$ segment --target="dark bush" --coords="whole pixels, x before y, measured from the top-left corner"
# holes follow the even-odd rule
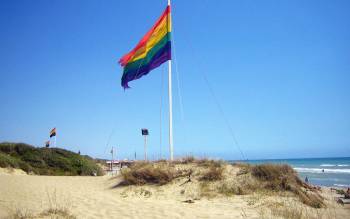
[[[214,181],[221,180],[223,177],[223,168],[221,167],[210,167],[210,169],[203,174],[199,179],[201,180],[199,181]]]
[[[298,196],[301,201],[305,204],[315,208],[320,208],[324,206],[323,199],[316,191],[312,191],[308,192],[304,191],[306,187],[306,189],[310,189],[311,187],[303,183],[299,178],[297,174],[292,167],[288,165],[265,164],[250,166],[251,174],[256,178],[261,181],[262,181],[260,185],[266,189],[276,191],[289,191],[293,193]]]
[[[145,163],[141,163],[143,164],[137,164],[130,167],[129,169],[122,172],[123,180],[122,185],[137,185],[152,184],[163,185],[170,182],[174,179],[176,175],[174,170],[172,170],[170,166],[166,165],[167,166],[155,166],[151,164]]]

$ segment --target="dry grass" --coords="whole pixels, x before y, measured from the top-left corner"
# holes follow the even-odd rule
[[[74,219],[77,217],[72,214],[71,214],[69,209],[70,205],[71,204],[69,200],[66,200],[62,201],[60,196],[58,196],[56,190],[55,190],[51,193],[47,192],[48,206],[48,208],[44,210],[39,213],[35,214],[31,212],[26,209],[20,209],[18,208],[9,215],[6,219],[29,219],[40,218],[61,219]]]
[[[294,192],[299,198],[302,202],[303,203],[314,208],[320,208],[325,207],[324,201],[323,197],[318,194],[317,192],[305,191],[304,191],[300,189],[296,189],[298,190],[294,190]]]
[[[256,165],[251,167],[251,171],[252,175],[261,181],[263,181],[265,187],[271,190],[278,190],[291,191],[292,189],[293,188],[302,186],[302,182],[301,181],[298,177],[296,172],[288,165],[265,164],[260,164],[262,165]]]
[[[311,208],[308,206],[302,204],[294,199],[289,199],[283,201],[277,202],[273,202],[268,205],[268,208],[262,208],[260,211],[260,218],[265,219],[275,218],[294,219],[326,219],[333,218],[333,219],[340,218],[344,217],[338,217],[337,212],[332,208],[324,208],[320,209],[316,208]]]
[[[170,163],[175,164],[196,164],[197,166],[204,167],[210,167],[214,166],[217,167],[221,167],[225,162],[221,160],[214,160],[205,158],[201,159],[196,159],[195,157],[191,156],[185,156],[187,157],[180,158],[175,160]],[[159,162],[162,160],[158,161]]]
[[[60,219],[75,219],[77,218],[68,211],[70,210],[64,209],[49,209],[45,210],[38,214],[33,214],[27,211],[17,209],[14,213],[7,217],[5,218],[8,219],[30,219],[41,218]]]
[[[55,190],[51,193],[47,192],[47,197],[49,204],[49,208],[40,213],[39,216],[43,217],[58,218],[71,219],[75,219],[76,217],[70,213],[69,206],[70,208],[71,201],[69,200],[63,200],[65,201],[60,200],[60,198],[57,194],[56,190]]]
[[[255,184],[259,186],[254,189],[253,187],[249,188],[255,190],[264,189],[277,192],[290,192],[297,196],[300,200],[303,203],[314,208],[321,208],[325,206],[323,199],[317,192],[316,190],[311,189],[311,187],[303,183],[298,177],[296,172],[288,165],[265,164],[250,166],[250,171],[251,175],[257,179],[261,184]]]
[[[161,161],[151,163],[147,162],[138,162],[122,172],[123,181],[118,185],[143,185],[147,184],[156,185],[163,185],[172,182],[175,178],[188,177],[187,181],[183,182],[180,186],[184,184],[199,181],[200,196],[210,197],[214,197],[218,195],[230,196],[235,195],[241,195],[261,193],[273,195],[297,197],[303,204],[315,208],[320,208],[325,207],[323,197],[314,189],[301,181],[298,177],[297,173],[289,165],[264,164],[258,165],[238,164],[234,164],[239,170],[232,168],[222,161],[218,161],[205,159],[197,160],[192,157],[186,157],[173,162]]]
[[[217,193],[216,189],[213,185],[206,181],[203,182],[199,184],[200,192],[200,197],[213,198],[217,196],[218,195],[218,191]]]
[[[221,167],[216,167],[212,166],[205,172],[204,173],[199,179],[201,181],[215,181],[222,180],[223,178],[223,168]]]
[[[195,158],[192,156],[189,156],[185,157],[180,160],[181,162],[181,164],[187,164],[194,163],[195,162]]]
[[[186,171],[178,170],[170,163],[147,163],[141,162],[133,165],[126,170],[122,171],[123,180],[119,185],[143,185],[147,184],[162,185],[166,184],[170,182],[174,179],[181,176],[185,176],[187,173]]]
[[[240,186],[230,185],[226,183],[224,183],[222,184],[217,186],[217,191],[221,194],[226,196],[239,195],[243,195],[247,194],[245,190]]]
[[[216,160],[202,159],[198,159],[200,160],[195,160],[195,162],[198,166],[203,167],[208,167],[206,168],[215,167],[222,167],[225,163],[224,161],[220,160]]]
[[[42,212],[37,216],[40,217],[47,217],[52,218],[71,219],[75,219],[76,217],[70,213],[67,209],[59,209],[55,208],[53,209],[48,209]]]
[[[191,178],[194,169],[189,169],[187,165],[192,164],[197,166],[203,168],[207,169],[200,179],[200,180],[205,181],[215,181],[223,179],[222,171],[223,173],[223,162],[205,159],[197,160],[193,157],[189,157],[185,157],[172,162],[169,162],[165,160],[160,160],[152,163],[150,162],[138,162],[134,164],[129,168],[123,171],[122,172],[123,181],[118,185],[146,185],[144,184],[162,185],[166,184],[170,182],[176,178],[182,177],[186,177]],[[183,168],[178,168],[182,166]]]
[[[28,219],[35,218],[33,217],[35,216],[26,210],[17,209],[11,213],[12,214],[7,217],[5,218],[7,219]]]

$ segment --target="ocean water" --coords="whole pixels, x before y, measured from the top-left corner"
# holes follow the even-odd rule
[[[350,157],[345,157],[341,158],[315,158],[293,159],[278,159],[256,160],[245,161],[252,164],[270,163],[283,164],[288,164],[292,166],[299,174],[300,178],[304,180],[307,175],[310,183],[316,185],[332,187],[350,187]]]

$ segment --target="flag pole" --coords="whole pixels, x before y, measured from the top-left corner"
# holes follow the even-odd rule
[[[147,161],[148,160],[147,155],[147,135],[144,135],[144,161]]]
[[[114,147],[112,147],[112,159],[111,163],[112,177],[113,175],[113,171],[114,157]]]
[[[171,58],[168,62],[168,86],[169,104],[169,142],[170,158],[171,162],[173,159],[173,135],[172,112],[172,72],[171,63],[172,65]],[[172,5],[171,4],[171,1],[169,0],[168,1],[168,6]],[[170,17],[169,17],[170,19],[172,18]],[[171,12],[170,15],[171,17]]]

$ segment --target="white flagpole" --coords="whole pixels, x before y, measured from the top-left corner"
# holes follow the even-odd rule
[[[173,135],[172,112],[172,75],[171,60],[169,60],[168,63],[168,86],[169,104],[169,144],[170,156],[170,160],[173,160]],[[168,0],[168,6],[172,5],[171,4],[170,0]],[[171,16],[171,12],[170,15]],[[171,17],[169,18],[171,19]]]

